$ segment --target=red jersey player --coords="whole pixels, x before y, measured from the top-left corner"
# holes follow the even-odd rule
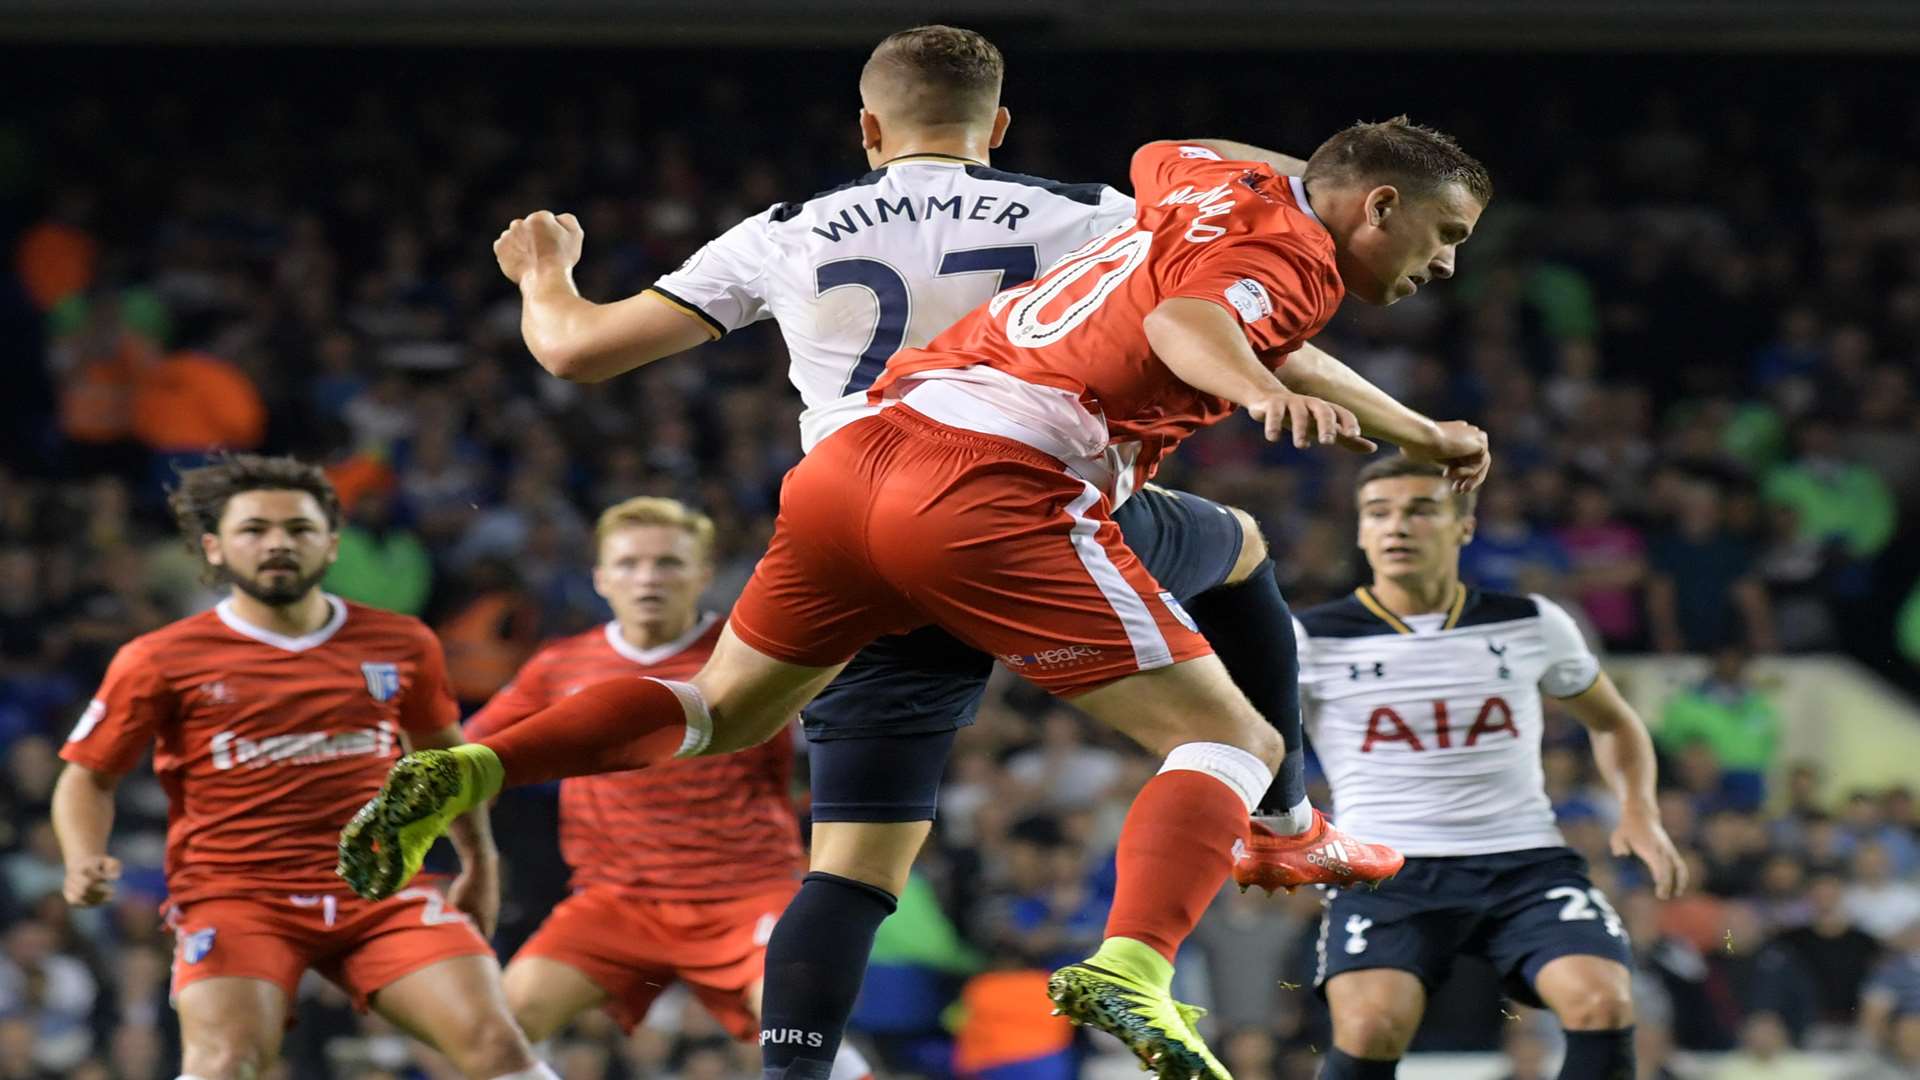
[[[1115,895],[1104,941],[1093,957],[1055,972],[1048,991],[1069,1017],[1111,1031],[1165,1079],[1226,1075],[1170,994],[1173,955],[1248,844],[1248,816],[1285,751],[1280,739],[1237,690],[1192,623],[1127,548],[1107,508],[1190,433],[1244,406],[1272,436],[1363,445],[1362,430],[1445,466],[1450,483],[1472,489],[1490,462],[1484,434],[1466,424],[1434,424],[1349,373],[1330,380],[1323,362],[1277,377],[1275,369],[1325,325],[1345,293],[1386,304],[1446,275],[1492,194],[1485,170],[1448,138],[1400,120],[1350,127],[1320,146],[1301,178],[1194,143],[1151,143],[1134,158],[1136,217],[1021,287],[1000,294],[920,350],[898,354],[876,389],[891,406],[824,439],[786,478],[776,532],[706,666],[690,681],[631,679],[586,689],[487,743],[407,756],[342,836],[342,871],[363,895],[385,895],[402,886],[447,818],[481,803],[502,786],[739,750],[771,736],[870,640],[933,623],[1166,757],[1134,802],[1118,841]],[[920,838],[876,833],[869,855],[882,865]],[[1344,862],[1342,843],[1312,849],[1308,858]],[[770,978],[804,980],[810,974],[773,967]]]
[[[785,730],[763,744],[735,755],[680,762],[658,769],[567,779],[560,789],[560,842],[575,888],[507,965],[504,987],[514,1015],[530,1039],[542,1042],[587,1009],[603,1005],[628,1030],[639,1024],[660,992],[681,979],[737,1039],[755,1038],[767,935],[796,890],[805,864],[790,789],[793,738]],[[596,528],[595,589],[614,608],[614,621],[544,647],[466,726],[470,738],[490,736],[586,687],[626,676],[686,679],[706,663],[724,621],[698,608],[699,596],[712,581],[713,522],[670,498],[637,497],[603,511]],[[848,1080],[870,1072],[858,1052],[843,1043],[832,1076]]]
[[[465,815],[450,830],[465,870],[448,896],[421,886],[372,903],[343,890],[333,872],[336,834],[406,747],[446,747],[461,742],[439,643],[419,620],[341,601],[318,588],[337,552],[338,500],[321,470],[291,459],[241,455],[186,472],[170,502],[181,529],[232,593],[214,609],[141,636],[121,648],[61,753],[68,762],[53,796],[53,819],[67,864],[66,899],[79,907],[108,900],[120,866],[107,852],[115,785],[154,746],[154,769],[169,797],[166,916],[176,935],[172,992],[181,1019],[186,1079],[236,1080],[258,1076],[276,1056],[297,983],[309,967],[443,1053],[469,1078],[549,1079],[506,1009],[496,960],[475,922],[490,933],[498,906],[496,855],[483,813]]]

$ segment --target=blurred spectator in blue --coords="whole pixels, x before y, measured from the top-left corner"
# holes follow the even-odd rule
[[[1807,923],[1776,933],[1771,941],[1794,959],[1797,975],[1812,987],[1815,1024],[1836,1030],[1850,1030],[1854,1025],[1861,992],[1866,980],[1881,958],[1882,948],[1880,941],[1855,923],[1846,906],[1846,882],[1837,874],[1820,872],[1809,881],[1807,893],[1811,914]]]
[[[1001,877],[996,893],[984,903],[977,940],[996,948],[1016,947],[1025,950],[1050,971],[1097,947],[1103,933],[1110,899],[1092,887],[1084,853],[1072,845],[1058,817],[1038,813],[1016,822],[1007,834],[1002,852]]]
[[[1852,876],[1845,893],[1844,904],[1848,917],[1863,930],[1884,941],[1890,941],[1911,924],[1920,919],[1920,884],[1894,876],[1893,861],[1885,845],[1875,841],[1862,842],[1855,850],[1851,862]]]
[[[1773,652],[1772,618],[1764,590],[1752,573],[1752,553],[1748,544],[1726,528],[1724,493],[1713,482],[1697,478],[1683,484],[1674,527],[1651,542],[1650,551],[1651,574],[1647,599],[1653,645],[1662,652],[1707,651],[1728,643],[1745,642],[1755,652]]]
[[[1552,533],[1534,526],[1525,515],[1521,489],[1515,484],[1487,486],[1475,515],[1477,523],[1472,540],[1461,553],[1460,570],[1462,580],[1479,588],[1498,591],[1555,592],[1561,580],[1573,567],[1566,551]]]

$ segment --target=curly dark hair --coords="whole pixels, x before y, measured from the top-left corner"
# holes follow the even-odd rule
[[[287,456],[268,456],[244,453],[223,455],[207,465],[180,471],[178,483],[168,491],[168,504],[177,525],[190,548],[198,552],[201,535],[216,532],[229,500],[239,493],[262,490],[302,491],[312,496],[321,506],[331,530],[339,530],[343,514],[340,498],[322,468]]]
[[[1411,196],[1425,194],[1450,182],[1462,185],[1483,206],[1491,202],[1493,186],[1486,168],[1459,146],[1451,136],[1414,123],[1405,115],[1378,122],[1359,122],[1333,135],[1317,148],[1309,160],[1304,179],[1310,184],[1322,177],[1337,183],[1391,183]]]

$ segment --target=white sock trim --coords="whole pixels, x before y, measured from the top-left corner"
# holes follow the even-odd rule
[[[651,679],[671,691],[681,704],[687,729],[682,745],[675,754],[675,758],[689,758],[701,754],[711,742],[713,731],[713,723],[710,710],[700,690],[693,683],[656,679]]]
[[[1261,759],[1247,751],[1229,744],[1209,742],[1196,742],[1178,745],[1168,754],[1159,772],[1182,770],[1204,773],[1222,782],[1240,797],[1251,814],[1272,783],[1275,774]]]
[[[1296,806],[1276,813],[1258,814],[1254,816],[1275,833],[1282,835],[1297,835],[1307,832],[1311,827],[1314,819],[1313,808],[1309,799],[1303,798]]]
[[[873,1070],[859,1050],[846,1041],[844,1037],[831,1067],[829,1080],[864,1080],[873,1076]]]

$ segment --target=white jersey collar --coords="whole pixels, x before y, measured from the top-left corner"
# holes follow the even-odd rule
[[[348,607],[338,596],[326,593],[325,597],[332,610],[332,615],[326,624],[314,632],[298,637],[292,637],[261,628],[245,620],[234,610],[231,597],[216,604],[215,611],[222,622],[235,633],[289,652],[303,652],[322,644],[335,635],[348,619]]]
[[[1287,177],[1299,209],[1316,223],[1326,228],[1325,224],[1313,209],[1309,201],[1303,178],[1295,176]]]
[[[609,621],[605,626],[604,631],[609,645],[621,657],[644,666],[655,666],[684,651],[706,633],[719,618],[718,613],[706,612],[689,631],[672,641],[650,648],[635,647],[622,636],[617,620]]]

